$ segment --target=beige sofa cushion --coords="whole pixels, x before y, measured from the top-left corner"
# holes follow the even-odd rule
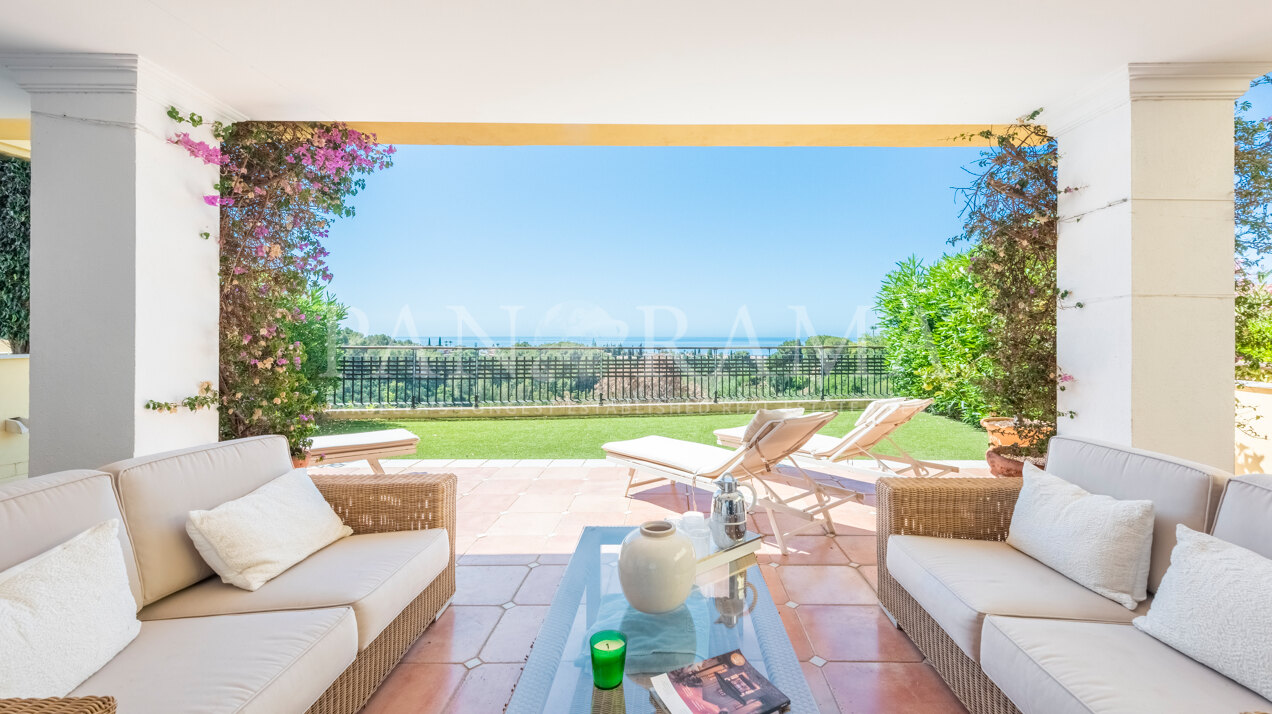
[[[1003,542],[940,538],[908,535],[894,535],[888,538],[887,568],[891,575],[941,626],[971,659],[979,661],[981,654],[981,630],[986,615],[1004,615],[1118,623],[1126,623],[1148,610],[1148,600],[1132,611],[1084,587]]]
[[[304,712],[355,659],[357,635],[354,617],[348,608],[323,609],[143,622],[139,636],[113,660],[73,691],[70,696],[107,695],[115,697],[121,713],[196,712],[203,714],[277,714],[283,712]]]
[[[1215,520],[1212,536],[1255,552],[1267,558],[1272,558],[1272,474],[1253,474],[1234,478],[1228,482]]]
[[[255,591],[246,591],[211,578],[145,607],[139,615],[143,621],[222,614],[343,606],[351,606],[357,621],[359,650],[365,649],[393,619],[437,577],[450,561],[449,537],[444,529],[355,535],[342,539],[313,554]]]
[[[1272,712],[1272,703],[1130,626],[1123,625],[992,616],[985,621],[980,664],[988,676],[1024,714],[1123,714],[1127,712],[1151,712],[1155,714],[1196,714],[1200,712]]]
[[[1107,495],[1120,500],[1150,500],[1154,506],[1154,532],[1147,591],[1155,592],[1170,562],[1170,555],[1175,543],[1175,526],[1181,523],[1194,530],[1208,532],[1225,482],[1231,474],[1197,463],[1118,445],[1066,436],[1055,436],[1049,443],[1046,471],[1082,488],[1091,493]]]
[[[56,473],[7,484],[0,486],[0,558],[0,570],[4,570],[54,548],[80,533],[105,521],[122,518],[109,475],[100,471],[79,470]],[[140,609],[141,589],[129,536],[122,526],[119,530],[119,538],[132,593]]]
[[[143,606],[206,578],[213,572],[198,552],[185,531],[189,511],[212,508],[245,495],[293,469],[285,439],[280,436],[264,436],[224,442],[117,462],[101,468],[113,475],[120,506],[135,552]]]

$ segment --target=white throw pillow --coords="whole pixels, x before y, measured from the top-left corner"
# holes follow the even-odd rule
[[[318,550],[352,533],[322,496],[304,469],[295,469],[246,495],[206,511],[190,511],[186,529],[200,554],[225,583],[253,591]]]
[[[1164,576],[1147,615],[1133,619],[1134,626],[1176,650],[1247,687],[1266,699],[1272,699],[1272,561],[1250,550],[1192,530],[1181,524],[1177,526],[1177,542],[1171,554],[1171,563]]]
[[[120,520],[114,518],[85,531],[53,549],[0,572],[0,655],[4,663],[0,668],[0,699],[64,697],[106,664],[138,635],[137,604],[131,592],[119,535]]]
[[[759,409],[756,413],[744,432],[743,439],[743,444],[749,444],[764,425],[771,421],[777,421],[800,416],[805,412],[803,407],[795,408],[769,409]]]
[[[1153,503],[1146,500],[1118,500],[1108,496],[1092,494],[1027,462],[1024,467],[1023,484],[1011,521],[1007,543],[1091,590],[1132,610],[1146,598],[1154,522]]]

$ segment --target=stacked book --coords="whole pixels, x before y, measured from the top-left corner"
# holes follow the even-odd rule
[[[770,714],[790,709],[790,700],[748,662],[738,649],[728,653],[654,677],[651,697],[659,709],[670,714]]]

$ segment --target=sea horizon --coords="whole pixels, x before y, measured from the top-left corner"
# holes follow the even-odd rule
[[[570,342],[599,347],[666,347],[751,348],[776,347],[797,338],[790,336],[740,337],[696,336],[686,336],[678,338],[624,338],[578,337],[551,335],[545,336],[519,336],[503,335],[493,336],[442,336],[398,337],[394,339],[406,339],[421,345],[488,348],[497,347],[510,347],[516,344],[526,344],[538,346],[564,342]],[[802,342],[806,341],[808,336],[798,338]]]

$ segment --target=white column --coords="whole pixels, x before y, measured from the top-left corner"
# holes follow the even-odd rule
[[[1060,418],[1060,433],[1102,439],[1183,457],[1227,470],[1233,469],[1233,351],[1233,101],[1247,90],[1249,81],[1269,68],[1242,64],[1133,64],[1075,101],[1048,110],[1044,117],[1060,144],[1059,184],[1079,189],[1060,198],[1058,285],[1085,307],[1061,309],[1058,319],[1058,359],[1061,368],[1076,378],[1059,397],[1059,410],[1076,412],[1075,419]]]
[[[232,111],[159,68],[133,55],[43,54],[0,57],[11,74],[32,96],[31,475],[71,468],[93,468],[117,459],[217,440],[217,417],[211,410],[162,414],[142,409],[146,400],[173,401],[196,392],[200,381],[218,382],[218,255],[216,242],[198,237],[202,231],[216,232],[218,210],[202,202],[217,177],[216,167],[204,165],[167,140],[178,128],[165,114],[170,104],[214,118],[239,119]],[[195,136],[208,141],[207,127]]]

